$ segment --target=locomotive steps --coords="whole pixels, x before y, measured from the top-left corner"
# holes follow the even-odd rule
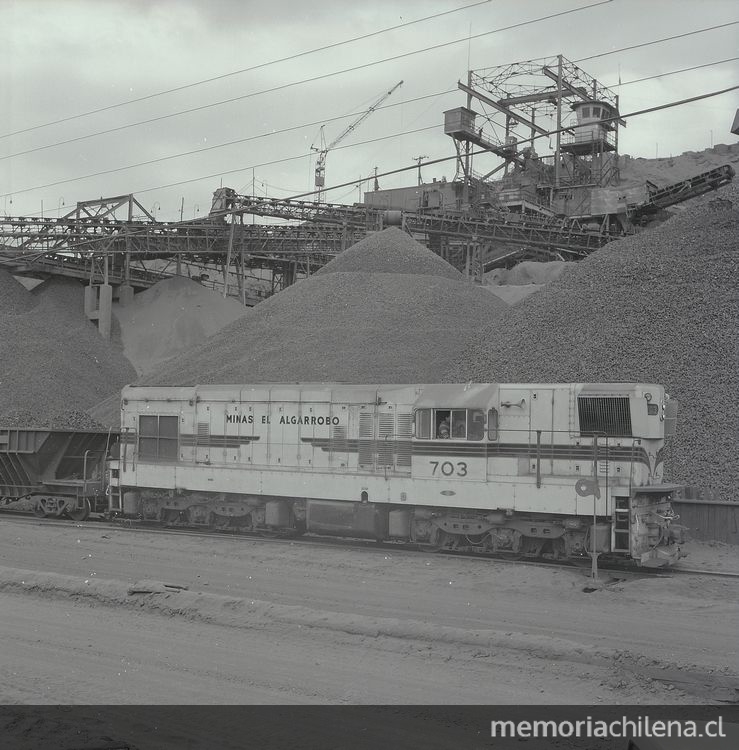
[[[52,573],[0,567],[0,592],[63,600],[91,606],[122,607],[150,614],[245,630],[272,630],[288,634],[297,628],[332,632],[335,639],[368,641],[375,648],[400,652],[447,649],[455,660],[510,658],[540,659],[581,665],[582,669],[605,668],[621,685],[640,681],[655,693],[666,691],[660,700],[669,702],[668,696],[677,696],[676,689],[698,701],[735,702],[739,689],[739,679],[733,675],[663,660],[629,650],[599,647],[559,637],[494,629],[476,629],[430,624],[424,621],[335,612],[273,602],[190,590],[186,586],[171,582],[144,580],[131,584],[116,580],[98,578],[93,574],[88,578]],[[614,595],[613,588],[600,594]]]

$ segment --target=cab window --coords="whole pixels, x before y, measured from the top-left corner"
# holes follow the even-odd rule
[[[418,409],[415,413],[415,437],[418,439],[429,439],[431,436],[431,409]]]
[[[477,409],[467,410],[468,420],[467,440],[474,441],[482,440],[485,435],[485,420],[484,411]]]
[[[418,409],[415,413],[415,438],[420,439],[446,439],[476,441],[484,439],[485,435],[485,411],[480,409],[461,409],[440,408],[436,409]],[[496,435],[497,433],[497,420],[496,422]]]
[[[449,409],[434,409],[434,427],[435,425],[434,437],[440,439],[449,439],[451,435],[451,419],[452,411]]]
[[[449,439],[451,435],[452,416],[455,415],[455,422],[458,428],[461,423],[464,428],[464,422],[460,419],[459,410],[443,409],[418,409],[415,413],[415,437],[418,439]]]
[[[454,439],[466,439],[467,433],[467,410],[462,409],[460,410],[452,410],[451,415],[451,434]]]

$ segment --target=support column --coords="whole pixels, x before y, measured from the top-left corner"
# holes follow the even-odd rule
[[[112,326],[112,305],[113,289],[111,285],[107,283],[96,285],[89,285],[85,287],[84,294],[84,308],[87,318],[96,323],[99,332],[105,338],[109,340]]]
[[[228,276],[230,268],[233,246],[236,217],[236,214],[231,214],[231,224],[228,243],[226,259],[223,270],[223,297],[226,298],[228,294]]]
[[[561,149],[562,107],[562,92],[563,64],[561,53],[558,57],[557,97],[556,126],[555,170],[554,181],[554,189],[558,190],[560,186],[561,174]]]
[[[129,284],[122,284],[118,286],[118,301],[121,306],[125,306],[129,305],[133,301],[134,295],[134,291],[133,287]]]
[[[84,287],[84,311],[86,316],[90,319],[94,319],[94,315],[97,311],[97,287],[90,284]]]
[[[112,285],[105,283],[99,286],[98,307],[98,329],[100,334],[106,339],[110,338],[112,323]]]

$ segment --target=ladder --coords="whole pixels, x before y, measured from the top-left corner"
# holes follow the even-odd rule
[[[122,493],[120,485],[118,482],[114,482],[108,481],[107,491],[108,493],[108,512],[113,513],[123,513]]]
[[[631,497],[615,496],[613,513],[612,530],[611,548],[613,552],[622,553],[630,553],[631,511]]]

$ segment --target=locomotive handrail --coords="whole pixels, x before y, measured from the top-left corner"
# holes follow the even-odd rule
[[[83,497],[87,497],[87,489],[88,483],[92,480],[87,475],[87,465],[88,455],[92,453],[100,453],[107,456],[107,449],[89,449],[84,452],[83,461],[82,490]],[[104,481],[104,477],[102,480],[96,480],[99,481]]]

